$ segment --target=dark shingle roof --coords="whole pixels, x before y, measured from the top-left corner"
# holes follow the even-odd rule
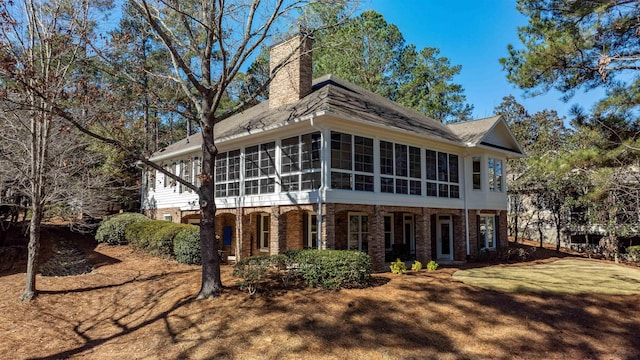
[[[391,128],[463,145],[467,142],[473,142],[482,138],[483,134],[492,127],[499,117],[493,117],[469,122],[446,125],[356,85],[330,75],[326,75],[314,81],[312,93],[297,102],[274,109],[269,108],[269,103],[266,101],[219,122],[215,127],[215,134],[218,139],[247,135],[252,133],[298,120],[305,116],[324,111],[342,118],[371,123],[373,125]],[[201,146],[202,140],[199,132],[152,155],[155,157]]]
[[[499,115],[486,118],[463,122],[448,124],[449,129],[457,135],[464,144],[469,143],[473,145],[478,145],[489,130],[491,130],[501,117]]]

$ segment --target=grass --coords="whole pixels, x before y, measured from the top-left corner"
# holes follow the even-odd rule
[[[452,275],[459,269],[443,267],[434,272],[375,275],[375,287],[334,291],[304,288],[289,290],[277,288],[251,296],[239,289],[229,266],[222,266],[222,278],[226,287],[218,299],[194,301],[200,285],[200,268],[144,255],[129,247],[86,246],[95,269],[91,274],[68,277],[37,277],[40,297],[30,303],[17,302],[24,285],[24,273],[16,271],[0,274],[0,353],[13,359],[381,359],[640,359],[640,295],[627,295],[508,292],[487,290],[456,281]]]
[[[640,269],[604,262],[579,259],[561,259],[553,262],[528,266],[495,266],[464,270],[458,271],[453,274],[453,279],[478,287],[500,291],[515,292],[529,291],[536,292],[564,294],[584,294],[593,293],[615,295],[625,295],[640,294]]]

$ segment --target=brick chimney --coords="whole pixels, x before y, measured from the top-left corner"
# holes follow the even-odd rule
[[[302,98],[310,93],[312,89],[312,57],[311,53],[312,39],[307,36],[300,34],[290,39],[276,45],[271,48],[270,53],[270,71],[272,78],[270,85],[269,98],[269,108],[275,108],[292,103]]]

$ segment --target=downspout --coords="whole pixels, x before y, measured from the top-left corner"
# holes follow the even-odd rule
[[[324,195],[326,189],[324,180],[325,176],[326,169],[325,162],[324,135],[322,129],[316,126],[314,123],[315,116],[313,114],[310,119],[310,123],[311,127],[319,131],[321,136],[320,151],[320,162],[321,166],[320,185],[318,192],[317,204],[318,208],[317,215],[317,229],[316,240],[318,249],[322,249],[322,228],[323,214],[322,207]]]
[[[471,155],[469,151],[470,143],[466,143],[466,154],[463,158],[463,177],[464,199],[465,225],[466,254],[467,260],[470,256],[470,248],[469,225],[469,217],[468,200],[469,190],[467,184],[468,181],[466,173],[467,165],[467,160]]]

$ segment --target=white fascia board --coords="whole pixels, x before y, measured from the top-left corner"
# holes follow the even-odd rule
[[[149,160],[154,162],[161,161],[178,157],[182,155],[188,154],[201,149],[201,145],[195,145],[182,149],[178,151],[165,153],[166,154],[161,154],[155,157],[149,158]]]
[[[291,124],[309,120],[312,118],[316,117],[318,113],[314,113],[303,116],[295,118],[289,121],[284,122],[258,129],[251,130],[245,133],[238,134],[219,138],[215,141],[218,143],[222,143],[226,141],[236,140],[237,139],[252,135],[256,135],[273,130],[278,129]]]

